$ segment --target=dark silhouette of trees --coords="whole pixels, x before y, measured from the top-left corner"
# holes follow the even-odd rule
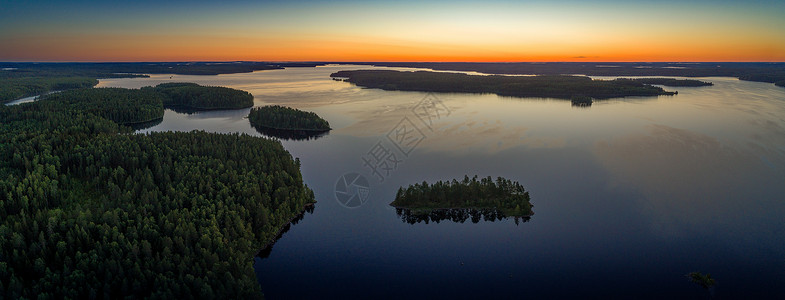
[[[490,74],[556,75],[569,74],[581,74],[589,76],[667,76],[690,77],[735,77],[743,80],[774,83],[780,83],[779,86],[785,86],[785,63],[781,62],[712,62],[690,63],[654,62],[641,63],[609,62],[549,62],[489,63],[455,62],[372,62],[363,64],[370,64],[378,66],[399,67],[428,68],[436,70],[473,71]]]
[[[529,193],[518,183],[499,177],[495,180],[490,177],[478,179],[477,175],[471,179],[466,175],[463,180],[441,181],[431,184],[426,182],[416,183],[405,188],[399,188],[394,201],[390,205],[397,208],[412,210],[415,214],[419,211],[429,212],[433,210],[446,209],[460,209],[493,210],[498,211],[504,216],[528,217],[533,214]]]
[[[713,86],[713,83],[698,80],[690,79],[661,78],[620,78],[619,80],[629,80],[641,83],[667,86],[680,87],[692,87],[709,86]]]
[[[686,275],[690,280],[692,282],[699,285],[705,289],[709,289],[713,287],[716,283],[715,279],[711,278],[711,274],[703,274],[699,272],[691,272]]]
[[[493,93],[501,96],[524,97],[547,97],[567,99],[580,95],[598,99],[632,96],[645,96],[672,95],[676,93],[665,91],[662,88],[630,80],[596,80],[583,76],[566,76],[558,75],[536,76],[509,76],[497,75],[483,76],[458,73],[432,72],[423,71],[409,72],[386,70],[357,70],[355,71],[341,71],[331,74],[332,77],[346,78],[347,81],[363,87],[392,90],[434,92],[485,93]]]

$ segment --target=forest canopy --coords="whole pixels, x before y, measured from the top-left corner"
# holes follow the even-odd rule
[[[262,294],[252,267],[254,254],[273,240],[283,227],[315,201],[313,193],[303,182],[299,163],[275,140],[236,134],[217,134],[194,131],[138,134],[118,123],[145,119],[160,113],[163,94],[151,90],[91,89],[52,94],[37,102],[0,107],[0,298],[61,298],[82,299],[105,298],[191,298],[196,295],[206,298],[260,298]]]
[[[529,194],[519,183],[499,177],[495,180],[489,176],[478,180],[477,175],[472,178],[465,176],[463,180],[441,181],[431,184],[426,182],[416,183],[405,188],[400,186],[394,201],[390,205],[396,208],[413,210],[426,211],[444,209],[460,209],[493,210],[501,212],[506,216],[521,217],[527,217],[533,215],[532,206]]]
[[[546,97],[566,99],[570,99],[578,95],[591,97],[597,99],[632,96],[645,96],[672,95],[676,93],[666,91],[661,88],[639,82],[627,80],[594,80],[585,76],[549,75],[538,76],[470,75],[459,73],[454,73],[419,71],[367,70],[357,70],[353,71],[341,71],[331,74],[331,77],[344,78],[348,81],[362,87],[391,90],[433,92],[476,93],[493,93],[501,96],[524,97]]]
[[[142,90],[118,88],[87,88],[65,91],[51,94],[40,97],[33,107],[36,109],[54,112],[59,111],[78,111],[97,115],[123,125],[147,122],[162,118],[164,113],[164,95],[150,90]]]

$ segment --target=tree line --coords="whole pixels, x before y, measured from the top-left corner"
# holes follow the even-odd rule
[[[343,78],[347,81],[363,87],[393,90],[456,93],[493,93],[501,96],[522,97],[547,97],[565,99],[570,99],[578,94],[598,99],[632,96],[644,96],[673,95],[677,93],[666,91],[659,87],[630,80],[594,80],[585,76],[548,75],[536,76],[511,76],[495,75],[483,76],[458,73],[432,72],[424,71],[408,72],[388,70],[357,70],[353,71],[341,71],[331,74],[331,77]]]
[[[142,297],[258,298],[262,296],[252,266],[252,258],[256,252],[273,240],[280,229],[315,201],[313,193],[303,182],[299,169],[299,160],[293,159],[278,141],[238,134],[217,134],[194,131],[138,134],[117,122],[146,119],[148,111],[140,107],[151,105],[160,110],[159,103],[141,95],[147,92],[116,89],[95,89],[64,93],[36,102],[0,108],[0,298],[67,298],[80,299]],[[129,108],[128,116],[114,113]],[[121,105],[122,109],[113,110],[112,105]]]

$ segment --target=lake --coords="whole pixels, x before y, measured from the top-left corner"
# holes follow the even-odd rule
[[[268,299],[313,298],[700,298],[710,294],[684,276],[692,270],[710,274],[718,281],[712,295],[716,298],[785,298],[785,89],[766,83],[741,81],[734,78],[697,78],[715,83],[709,87],[664,87],[679,92],[676,96],[619,98],[594,102],[591,107],[573,107],[569,101],[555,99],[513,98],[484,94],[434,94],[363,89],[328,77],[334,71],[373,68],[368,66],[330,65],[313,68],[294,68],[212,76],[153,75],[149,78],[101,79],[98,87],[137,88],[164,82],[183,81],[241,89],[253,93],[256,105],[279,104],[319,113],[334,129],[327,135],[313,140],[282,140],[286,149],[301,160],[304,180],[314,191],[318,202],[314,210],[282,236],[265,258],[257,257],[254,264],[259,283]],[[462,179],[464,175],[501,176],[519,182],[530,192],[535,213],[528,222],[503,221],[405,223],[389,205],[399,187],[423,181]],[[175,130],[182,131],[238,132],[261,136],[245,119],[250,109],[186,114],[167,109],[161,123],[139,132]]]

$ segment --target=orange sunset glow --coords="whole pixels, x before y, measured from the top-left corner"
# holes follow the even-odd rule
[[[312,3],[308,5],[254,4],[240,9],[232,6],[214,7],[199,3],[186,10],[137,10],[127,13],[105,7],[94,7],[69,15],[58,14],[52,7],[40,7],[41,15],[12,16],[13,8],[0,22],[6,30],[0,31],[0,60],[17,61],[211,61],[238,60],[301,61],[785,61],[785,23],[775,10],[764,5],[747,6],[725,3],[709,5],[666,3],[660,4],[621,4],[610,1],[593,4],[518,3],[497,1],[483,5],[459,2],[452,5],[374,2],[362,3]]]

